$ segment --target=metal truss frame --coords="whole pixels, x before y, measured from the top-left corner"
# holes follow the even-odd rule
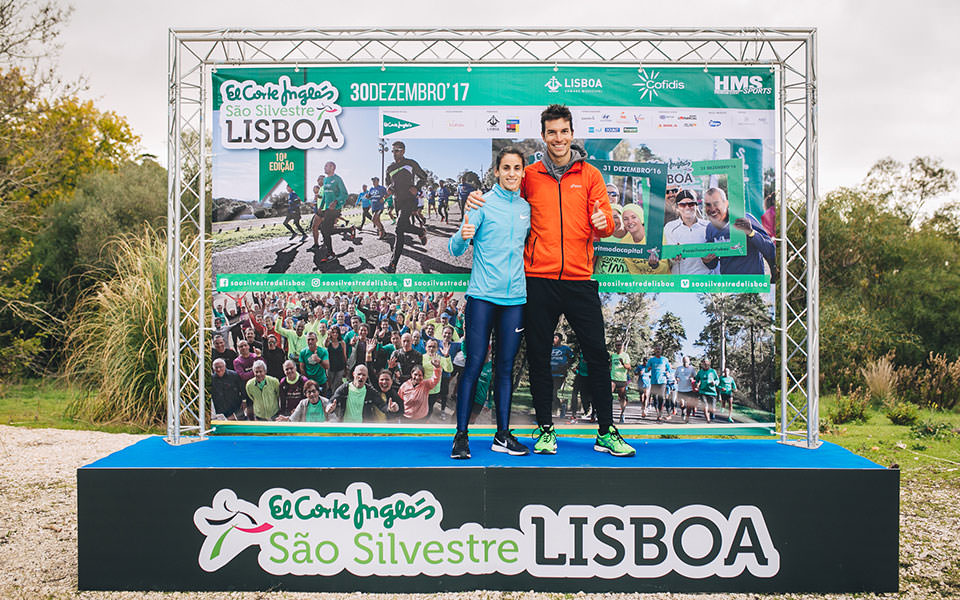
[[[777,161],[778,213],[780,217],[778,306],[780,371],[779,440],[812,448],[819,445],[818,251],[816,29],[806,28],[703,29],[699,28],[640,29],[626,28],[534,28],[512,29],[480,27],[465,29],[430,28],[232,29],[178,29],[169,31],[168,191],[168,360],[167,383],[168,415],[167,439],[172,445],[203,438],[206,433],[205,411],[206,335],[209,331],[206,298],[212,286],[206,269],[207,239],[206,156],[209,73],[218,66],[402,65],[419,64],[470,65],[474,64],[601,65],[714,67],[729,66],[767,66],[778,74],[777,107],[779,111]]]

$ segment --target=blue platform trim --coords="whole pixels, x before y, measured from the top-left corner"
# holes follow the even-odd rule
[[[472,460],[455,461],[449,458],[451,440],[437,437],[282,437],[218,436],[175,447],[166,443],[162,437],[150,437],[83,467],[87,469],[155,469],[206,468],[229,469],[340,468],[422,468],[533,467],[629,468],[842,469],[879,469],[886,468],[834,444],[826,443],[814,450],[785,445],[769,440],[663,439],[635,439],[629,441],[638,451],[634,458],[616,458],[593,450],[593,441],[589,439],[560,437],[558,454],[551,456],[529,455],[520,458],[490,451],[491,436],[471,437]],[[531,447],[533,442],[528,438],[518,438]]]

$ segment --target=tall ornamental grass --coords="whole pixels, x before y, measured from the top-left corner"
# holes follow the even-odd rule
[[[167,267],[165,234],[146,225],[141,231],[120,236],[110,242],[116,276],[97,285],[80,301],[67,322],[68,332],[65,347],[64,374],[70,383],[97,390],[96,394],[79,397],[71,403],[67,413],[74,418],[100,423],[125,423],[147,428],[164,424],[166,417],[166,367]],[[197,291],[192,289],[181,300],[188,305],[195,303]],[[189,257],[182,260],[184,271],[193,270]],[[184,332],[189,336],[196,332],[188,330]]]
[[[877,406],[892,401],[895,395],[897,380],[897,371],[892,362],[893,354],[891,353],[868,363],[861,371],[865,383],[869,393],[870,400]]]

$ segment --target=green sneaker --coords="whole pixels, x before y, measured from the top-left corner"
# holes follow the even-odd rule
[[[536,429],[532,434],[536,439],[533,451],[538,454],[556,454],[557,450],[557,445],[556,436],[553,425],[545,425]]]
[[[602,436],[598,434],[595,440],[594,450],[601,452],[607,452],[614,456],[619,456],[628,457],[636,455],[635,449],[626,443],[615,427],[611,425],[607,433]]]

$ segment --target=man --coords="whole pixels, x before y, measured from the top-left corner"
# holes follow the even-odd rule
[[[298,362],[301,351],[307,346],[307,341],[305,332],[306,324],[304,320],[298,321],[294,330],[288,329],[281,324],[276,325],[276,330],[279,334],[283,335],[287,342],[288,357]]]
[[[282,365],[282,375],[280,379],[279,392],[279,414],[288,418],[304,398],[306,398],[305,385],[308,380],[306,376],[302,375],[297,371],[297,367],[295,362],[291,360],[287,360]]]
[[[699,244],[705,243],[708,221],[698,218],[696,210],[699,203],[696,194],[693,190],[685,190],[675,195],[677,208],[680,218],[666,224],[663,233],[665,245]],[[685,259],[681,254],[669,260],[671,271],[674,275],[694,275],[711,274],[711,270],[705,265],[703,261],[696,258]]]
[[[667,184],[665,192],[665,208],[664,223],[665,225],[677,219],[678,213],[677,198],[681,191],[681,187],[677,184],[673,182]]]
[[[244,384],[235,371],[227,369],[225,359],[218,358],[213,361],[212,398],[212,420],[243,420],[243,392]]]
[[[232,366],[234,359],[236,359],[238,355],[235,350],[226,348],[226,343],[222,334],[216,334],[213,338],[213,343],[212,358],[214,361],[218,359],[223,359],[228,366]]]
[[[421,244],[425,245],[427,241],[425,232],[422,228],[412,225],[411,220],[418,207],[418,190],[427,179],[427,175],[416,161],[405,157],[405,144],[401,141],[395,141],[392,146],[394,161],[387,169],[385,179],[389,192],[393,195],[399,215],[395,231],[395,237],[392,260],[383,270],[388,273],[395,273],[405,242],[405,233],[409,232],[418,234]]]
[[[323,192],[321,208],[322,212],[322,220],[320,229],[323,239],[323,246],[320,252],[320,261],[324,262],[334,259],[335,255],[332,245],[332,234],[348,197],[348,193],[341,177],[335,173],[336,163],[329,161],[324,165]]]
[[[371,220],[375,226],[378,232],[378,239],[382,239],[385,235],[385,230],[382,224],[381,219],[382,214],[385,207],[384,203],[387,195],[387,189],[380,185],[379,177],[371,177],[372,186],[367,193],[367,197],[369,201],[372,214]]]
[[[311,380],[317,383],[322,390],[327,381],[327,371],[330,367],[329,356],[327,349],[318,345],[317,333],[311,332],[306,335],[307,343],[307,347],[300,352],[299,358],[301,373]]]
[[[253,366],[253,377],[246,384],[246,393],[252,402],[255,421],[272,421],[279,411],[279,380],[266,374],[266,364],[261,360],[256,360]]]
[[[702,258],[703,263],[711,270],[719,264],[720,274],[731,275],[764,274],[764,260],[771,264],[775,263],[776,246],[756,218],[746,212],[744,217],[737,218],[732,225],[746,235],[747,254],[743,256],[730,256],[718,257],[712,254]],[[706,243],[730,241],[729,203],[724,190],[717,188],[709,188],[704,197],[705,212],[710,222],[706,229]]]
[[[413,367],[418,366],[423,367],[423,354],[413,348],[413,342],[411,333],[405,333],[400,338],[400,348],[394,351],[391,358],[397,361],[399,366],[400,374],[399,380],[401,384],[405,382],[410,378]]]
[[[552,404],[553,409],[559,408],[559,417],[563,418],[566,414],[566,403],[559,398],[559,393],[565,381],[569,367],[573,358],[573,350],[568,346],[563,344],[563,336],[559,333],[555,333],[553,339],[550,361],[553,397]]]
[[[668,359],[662,355],[662,347],[659,345],[654,345],[654,356],[648,359],[646,365],[646,369],[650,372],[651,384],[651,393],[657,412],[657,422],[663,421],[663,413],[666,403],[667,397],[666,393],[667,375],[671,368]],[[669,412],[666,417],[669,419]]]
[[[301,234],[301,243],[307,239],[307,235],[303,229],[300,221],[301,201],[300,197],[295,192],[290,185],[286,185],[287,197],[287,215],[282,224],[291,232],[290,240],[296,239],[296,232],[289,224],[292,220]]]
[[[358,200],[362,210],[362,219],[358,229],[362,229],[368,217],[372,221],[374,220],[370,211],[371,207],[371,202],[368,196],[368,186],[363,183],[361,192],[359,195]]]
[[[524,253],[528,306],[536,309],[526,311],[525,329],[530,386],[538,424],[535,452],[545,454],[557,453],[557,445],[552,418],[551,340],[561,315],[565,315],[578,340],[588,366],[588,377],[599,429],[593,449],[617,456],[634,456],[636,451],[625,442],[613,425],[610,365],[604,334],[605,330],[596,281],[591,280],[594,258],[592,240],[612,235],[614,224],[605,184],[599,170],[585,162],[584,150],[572,147],[573,135],[572,115],[565,105],[550,105],[541,115],[541,136],[547,147],[543,160],[526,167],[521,192],[531,207],[531,229]],[[477,192],[470,195],[471,205],[482,206],[482,195]]]

